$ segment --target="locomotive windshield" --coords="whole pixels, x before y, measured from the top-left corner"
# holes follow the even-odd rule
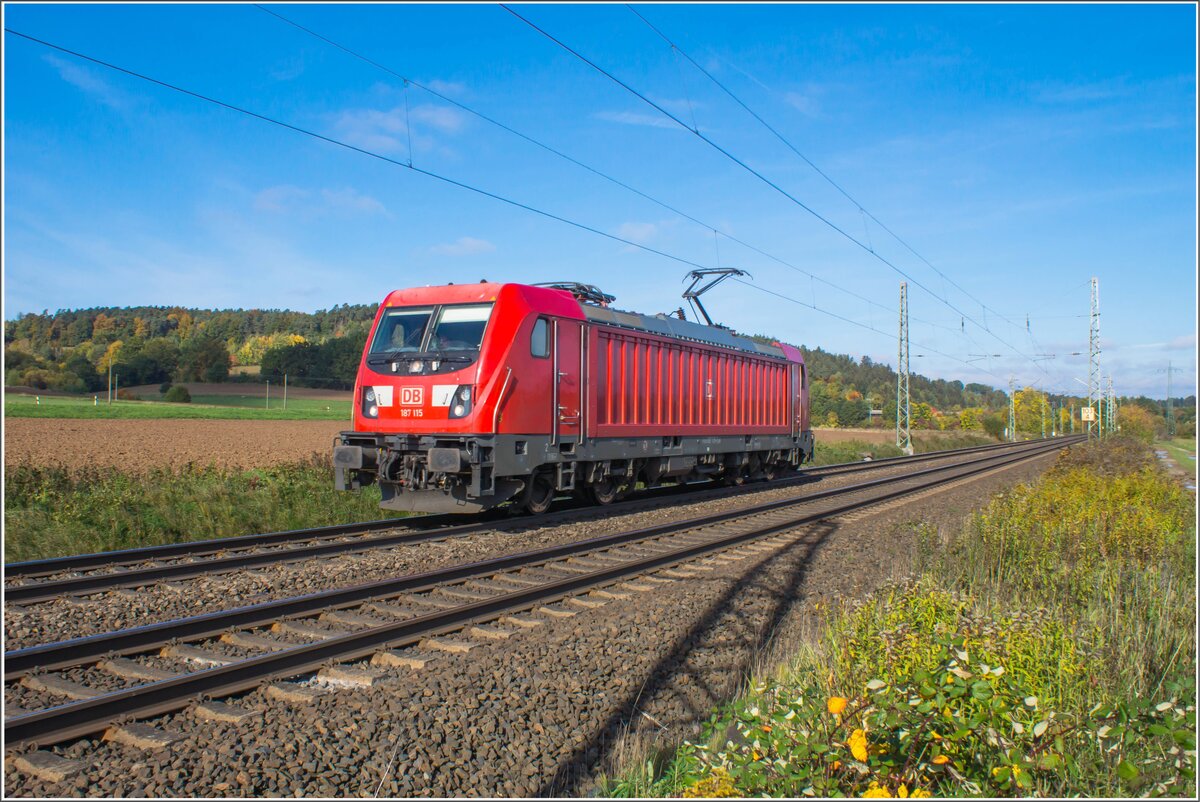
[[[450,351],[471,351],[479,349],[483,339],[484,331],[492,309],[492,304],[450,306],[442,307],[437,318],[427,348],[440,353]]]
[[[472,361],[482,345],[484,333],[493,305],[489,304],[447,305],[431,307],[395,307],[385,310],[373,339],[367,362],[375,363],[401,359],[440,357],[459,362]]]
[[[422,308],[401,307],[387,309],[380,321],[371,349],[371,353],[400,353],[420,351],[425,332],[433,312],[431,307]]]

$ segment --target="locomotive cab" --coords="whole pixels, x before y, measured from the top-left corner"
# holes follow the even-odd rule
[[[527,486],[520,474],[533,468],[523,465],[535,456],[526,444],[512,444],[503,469],[511,475],[497,477],[494,461],[497,432],[503,421],[507,431],[539,433],[551,426],[551,407],[524,402],[541,394],[549,398],[564,381],[553,382],[551,354],[564,346],[550,339],[560,331],[557,320],[580,316],[578,304],[565,292],[534,287],[485,283],[400,290],[389,295],[378,312],[362,358],[355,390],[353,431],[340,434],[333,453],[337,489],[355,489],[378,481],[386,509],[431,512],[476,512],[509,500]],[[508,406],[519,384],[521,399]]]

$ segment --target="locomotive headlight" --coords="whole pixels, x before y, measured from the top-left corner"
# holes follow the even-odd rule
[[[363,416],[370,418],[377,418],[379,413],[379,409],[377,401],[377,395],[373,387],[366,387],[363,392],[361,407]]]
[[[453,418],[461,418],[468,414],[471,410],[472,406],[471,402],[473,386],[465,385],[457,387],[453,395],[448,417]]]
[[[420,373],[424,367],[424,363],[420,360],[415,360],[409,363],[409,372],[413,374]]]

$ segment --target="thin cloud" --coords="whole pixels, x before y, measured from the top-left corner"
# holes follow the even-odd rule
[[[659,228],[656,224],[643,222],[625,222],[618,227],[617,232],[617,236],[630,241],[640,244],[644,244],[652,239],[657,235]]]
[[[788,92],[783,96],[788,105],[807,116],[814,117],[819,115],[819,106],[816,100],[810,95],[802,94],[798,92]]]
[[[363,109],[346,110],[338,114],[333,124],[340,137],[349,143],[367,149],[386,152],[403,152],[407,150],[406,139],[408,128],[404,107],[400,106],[391,110]]]
[[[1093,102],[1127,95],[1130,91],[1123,80],[1108,80],[1104,81],[1075,83],[1051,82],[1036,84],[1032,87],[1034,99],[1039,102],[1050,104],[1067,104]]]
[[[70,62],[52,54],[47,54],[43,58],[55,68],[62,79],[102,103],[113,108],[126,108],[131,104],[130,97],[104,80],[94,71],[86,67]]]
[[[463,82],[447,81],[438,79],[434,79],[427,82],[428,87],[442,94],[451,95],[461,95],[466,93],[467,87]]]
[[[287,81],[292,80],[300,76],[304,72],[305,68],[304,59],[300,56],[293,56],[277,64],[269,73],[272,78],[278,81]]]
[[[434,254],[448,256],[467,256],[495,251],[496,247],[492,242],[481,239],[465,236],[453,243],[441,244],[430,247],[429,251]]]
[[[402,104],[388,110],[372,109],[352,109],[339,112],[334,119],[334,127],[339,137],[351,144],[367,149],[391,154],[408,153],[408,143],[411,137],[413,150],[427,151],[437,146],[439,141],[429,131],[441,136],[458,134],[466,127],[466,115],[449,107],[427,104],[412,106],[408,112]]]
[[[629,112],[622,112],[602,111],[591,115],[596,119],[628,125],[673,129],[678,127],[676,123],[660,115],[652,115]]]
[[[466,116],[461,112],[450,107],[425,104],[413,107],[410,114],[413,121],[429,126],[446,133],[456,133],[464,128],[466,121]]]
[[[254,196],[253,206],[257,211],[300,216],[306,218],[333,213],[356,215],[388,214],[386,207],[377,199],[349,187],[335,189],[327,188],[311,190],[291,185],[278,185],[261,190]]]

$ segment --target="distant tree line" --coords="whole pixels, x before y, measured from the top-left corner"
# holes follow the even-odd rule
[[[305,386],[345,389],[352,387],[376,306],[346,304],[311,313],[282,310],[211,310],[174,307],[108,307],[27,314],[5,324],[5,384],[77,393],[96,392],[105,388],[110,365],[123,387],[174,382],[219,382],[229,380],[235,366],[259,366],[262,379]],[[811,420],[818,426],[893,426],[896,418],[896,372],[886,364],[801,346],[810,379]],[[1001,437],[1008,424],[1008,394],[983,384],[930,378],[914,373],[910,375],[910,408],[913,427],[978,431]],[[1067,397],[1045,396],[1029,387],[1015,393],[1018,433],[1040,433],[1044,413],[1059,416],[1059,430],[1069,428],[1069,405],[1081,401]],[[1185,436],[1195,435],[1196,397],[1191,396],[1174,401],[1175,430]],[[1165,403],[1139,396],[1120,403],[1145,409],[1149,420],[1165,431]],[[777,340],[764,334],[752,338],[767,343]]]
[[[298,382],[334,386],[351,386],[375,305],[343,305],[309,314],[284,310],[211,310],[170,307],[99,308],[27,314],[5,324],[5,384],[80,393],[95,392],[106,387],[110,368],[124,386],[190,381],[221,382],[229,379],[233,365],[284,365],[285,371],[294,367]],[[344,355],[357,351],[349,361]]]

